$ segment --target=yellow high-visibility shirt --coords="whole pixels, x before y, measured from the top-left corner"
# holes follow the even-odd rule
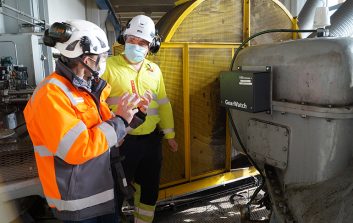
[[[102,79],[106,80],[112,87],[110,96],[108,97],[107,102],[114,113],[117,109],[117,100],[126,92],[139,94],[139,96],[143,96],[147,89],[153,93],[153,99],[148,108],[145,122],[137,128],[130,131],[129,134],[134,135],[144,135],[153,132],[157,125],[158,124],[160,128],[164,133],[167,140],[175,137],[173,115],[171,105],[166,93],[162,73],[159,66],[145,58],[143,63],[139,72],[138,72],[127,62],[122,54],[119,55],[108,58],[105,72],[102,76]]]

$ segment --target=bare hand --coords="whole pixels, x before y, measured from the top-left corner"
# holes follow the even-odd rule
[[[134,115],[134,114],[138,112],[138,109],[136,109],[137,106],[140,101],[140,98],[137,96],[139,95],[126,93],[124,95],[119,98],[117,105],[117,110],[115,113],[115,114],[120,116],[125,119],[128,123],[130,123]]]
[[[170,149],[172,152],[176,152],[178,149],[178,144],[174,138],[172,139],[168,139],[168,143],[170,147]]]
[[[138,105],[138,107],[142,112],[146,114],[147,112],[148,107],[153,98],[152,93],[150,90],[147,90],[143,96],[141,96],[141,100]]]

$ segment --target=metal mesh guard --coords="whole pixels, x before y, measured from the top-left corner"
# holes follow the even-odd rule
[[[36,177],[38,176],[38,173],[36,164],[32,145],[24,144],[11,143],[9,144],[0,144],[0,183],[2,183],[24,179]]]

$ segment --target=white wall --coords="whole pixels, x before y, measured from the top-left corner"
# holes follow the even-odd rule
[[[86,19],[85,4],[85,0],[49,0],[48,2],[47,0],[48,8],[48,23],[51,24],[55,22],[62,22],[67,20],[76,19]]]
[[[307,0],[280,0],[281,3],[290,11],[293,16],[298,16],[302,8]],[[328,6],[332,6],[337,4],[345,2],[347,0],[328,0]],[[323,4],[326,3],[327,0],[322,0]]]
[[[285,7],[289,10],[293,17],[294,16],[299,16],[297,15],[301,12],[300,11],[304,5],[306,1],[307,0],[280,0],[280,2],[282,2]]]

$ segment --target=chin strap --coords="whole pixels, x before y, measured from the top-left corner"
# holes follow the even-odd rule
[[[85,63],[84,62],[80,56],[79,60],[82,65],[90,72],[91,72],[92,75],[95,81],[98,82],[99,78],[99,74],[98,71],[96,71],[94,70]],[[96,61],[95,67],[98,68],[99,60],[100,62],[101,55],[98,55],[98,57]]]

